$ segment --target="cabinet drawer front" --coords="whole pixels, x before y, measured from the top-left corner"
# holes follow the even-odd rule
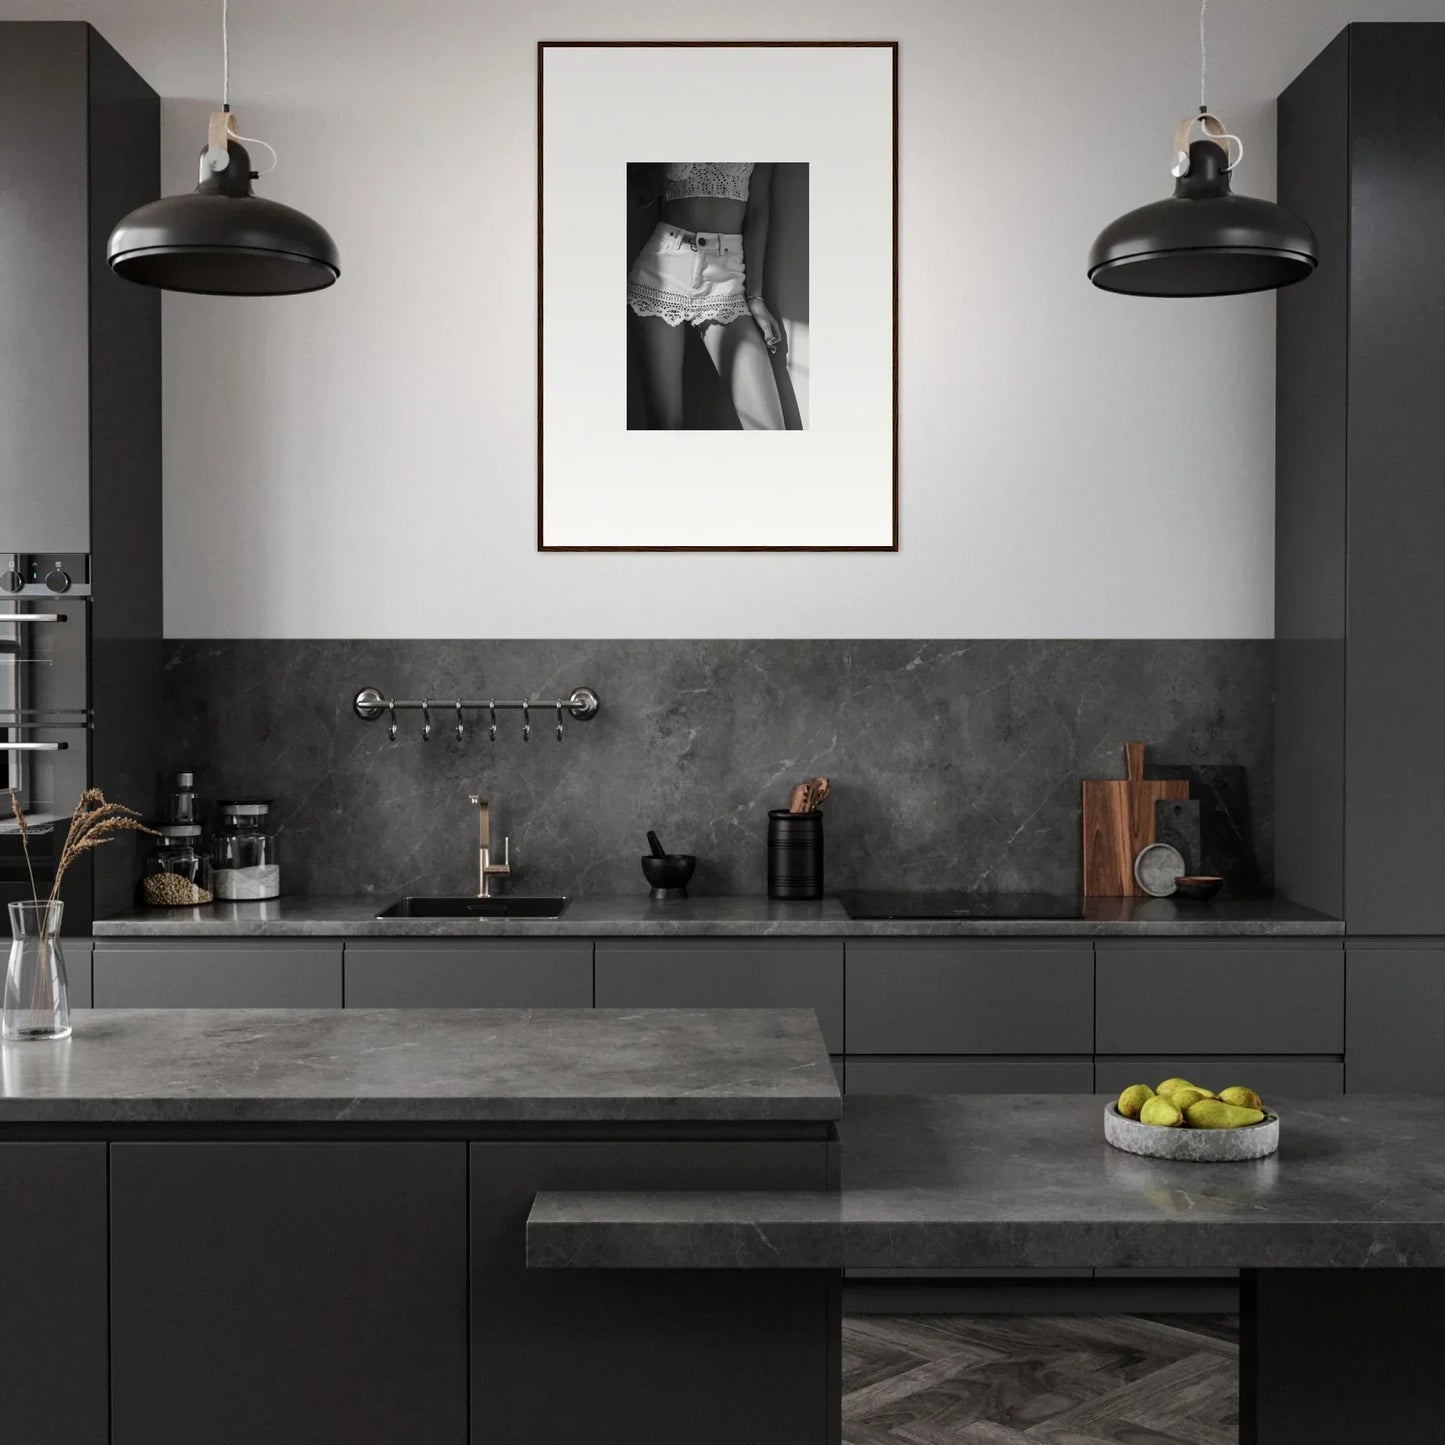
[[[828,1321],[837,1305],[829,1272],[801,1270],[542,1270],[526,1268],[526,1220],[540,1190],[663,1191],[709,1190],[818,1191],[829,1189],[836,1144],[819,1141],[488,1142],[470,1145],[471,1437],[477,1445],[702,1445],[702,1441],[732,1445],[820,1445],[830,1438],[818,1406],[830,1378]],[[420,1418],[413,1445],[430,1445],[435,1436]]]
[[[0,1290],[0,1339],[4,1339],[4,1363],[0,1365],[4,1418],[0,1439],[34,1445],[109,1441],[107,1147],[104,1143],[0,1142],[0,1254],[4,1259],[4,1288]],[[43,1050],[44,1044],[15,1046]]]
[[[955,941],[909,940],[847,944],[848,1054],[1085,1054],[1093,1052],[1093,952],[1090,944],[976,946]]]
[[[1347,1044],[1348,1087],[1351,1092],[1406,1092],[1436,1094],[1445,1092],[1445,1070],[1441,1063],[1445,1038],[1445,947],[1352,946],[1348,949]]]
[[[342,944],[218,944],[199,940],[177,945],[109,943],[103,940],[96,943],[93,959],[93,1001],[96,1008],[159,1007],[216,1008],[256,1008],[279,1007],[325,1008],[342,1006]]]
[[[1272,1097],[1334,1096],[1344,1092],[1344,1065],[1339,1058],[1209,1056],[1170,1056],[1098,1057],[1095,1062],[1096,1089],[1100,1094],[1116,1095],[1129,1084],[1141,1082],[1154,1086],[1168,1077],[1181,1076],[1216,1091],[1237,1084],[1255,1088],[1269,1103]]]
[[[352,1008],[456,1007],[489,1008],[591,1008],[593,1000],[591,941],[560,941],[474,942],[467,940],[454,943],[348,943],[345,952],[345,1004]]]
[[[111,1147],[112,1445],[181,1445],[222,1440],[298,1445],[345,1441],[379,1445],[463,1445],[467,1438],[468,1223],[466,1146],[460,1142],[266,1143],[118,1143]]]
[[[843,1005],[843,951],[840,941],[763,941],[744,943],[715,943],[709,940],[682,940],[650,945],[597,942],[595,956],[597,1007],[662,1007],[811,1008],[816,1012],[830,1054],[844,1052]]]
[[[1092,1059],[974,1059],[864,1058],[850,1057],[846,1065],[847,1093],[854,1094],[1093,1093],[1094,1071]]]
[[[1344,973],[1342,948],[1277,942],[1256,945],[1159,943],[1119,944],[1100,942],[1097,951],[1096,1049],[1103,1054],[1338,1054],[1344,1049]]]
[[[62,938],[61,944],[66,966],[69,1003],[72,1008],[87,1008],[92,1006],[92,961],[93,945],[90,940]]]

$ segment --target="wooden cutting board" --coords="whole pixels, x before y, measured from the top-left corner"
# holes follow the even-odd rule
[[[1134,878],[1133,865],[1139,851],[1155,841],[1155,803],[1161,800],[1189,798],[1189,783],[1183,779],[1146,780],[1143,775],[1145,743],[1131,742],[1125,744],[1127,775],[1124,779],[1089,780],[1082,783],[1084,890],[1085,897],[1143,895]]]

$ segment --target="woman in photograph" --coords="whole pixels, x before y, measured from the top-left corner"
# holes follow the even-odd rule
[[[645,206],[661,200],[661,218],[633,263],[627,278],[628,304],[639,320],[647,401],[652,429],[683,428],[683,360],[687,325],[697,327],[708,353],[732,399],[740,425],[745,430],[784,430],[784,415],[770,357],[782,342],[782,330],[763,299],[762,288],[768,238],[772,166],[767,163],[693,163],[655,165],[652,190],[640,198]]]

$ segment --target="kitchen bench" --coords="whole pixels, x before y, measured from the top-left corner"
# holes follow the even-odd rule
[[[579,1270],[841,1271],[868,1268],[1222,1266],[1242,1269],[1243,1342],[1240,1438],[1244,1445],[1355,1445],[1362,1440],[1434,1445],[1445,1410],[1437,1300],[1445,1278],[1445,1100],[1425,1098],[1283,1100],[1281,1150],[1270,1159],[1229,1165],[1174,1163],[1119,1153],[1102,1142],[1103,1097],[1044,1096],[849,1099],[841,1129],[841,1191],[538,1192],[527,1220],[528,1266],[540,1273]],[[1087,1401],[1060,1422],[1090,1433]]]
[[[539,1278],[525,1267],[525,1220],[534,1194],[545,1188],[825,1190],[835,1185],[839,1097],[816,1020],[801,1010],[78,1010],[69,1042],[5,1045],[0,1084],[0,1330],[6,1438],[38,1445],[194,1445],[194,1441],[403,1445],[534,1440],[566,1445],[685,1439],[698,1445],[835,1445],[840,1411],[839,1279],[809,1271]]]
[[[300,898],[179,910],[139,910],[95,925],[93,1000],[100,1007],[805,1007],[818,1016],[839,1078],[850,1094],[1094,1091],[1185,1069],[1204,1077],[1245,1079],[1270,1092],[1325,1093],[1344,1090],[1344,955],[1339,923],[1277,898],[1208,904],[1148,899],[1088,900],[1079,920],[852,921],[834,900],[786,905],[755,898],[705,897],[659,905],[644,897],[577,899],[557,920],[377,919],[377,898]],[[1251,1009],[1241,1010],[1209,982],[1232,974],[1249,982]]]

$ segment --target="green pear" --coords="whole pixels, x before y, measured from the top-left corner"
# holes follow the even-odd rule
[[[1264,1105],[1260,1095],[1250,1088],[1243,1086],[1232,1086],[1221,1091],[1218,1096],[1220,1100],[1226,1103],[1258,1111],[1263,1110]]]
[[[1122,1116],[1132,1119],[1138,1118],[1141,1110],[1146,1102],[1154,1097],[1154,1092],[1147,1084],[1134,1084],[1125,1088],[1119,1096],[1116,1107]]]
[[[1216,1099],[1205,1099],[1192,1104],[1186,1111],[1186,1118],[1191,1127],[1206,1129],[1221,1129],[1245,1127],[1262,1122],[1265,1116],[1261,1110],[1242,1107]]]
[[[1139,1116],[1141,1123],[1163,1127],[1180,1127],[1184,1121],[1184,1116],[1181,1110],[1166,1098],[1157,1095],[1143,1103]]]

